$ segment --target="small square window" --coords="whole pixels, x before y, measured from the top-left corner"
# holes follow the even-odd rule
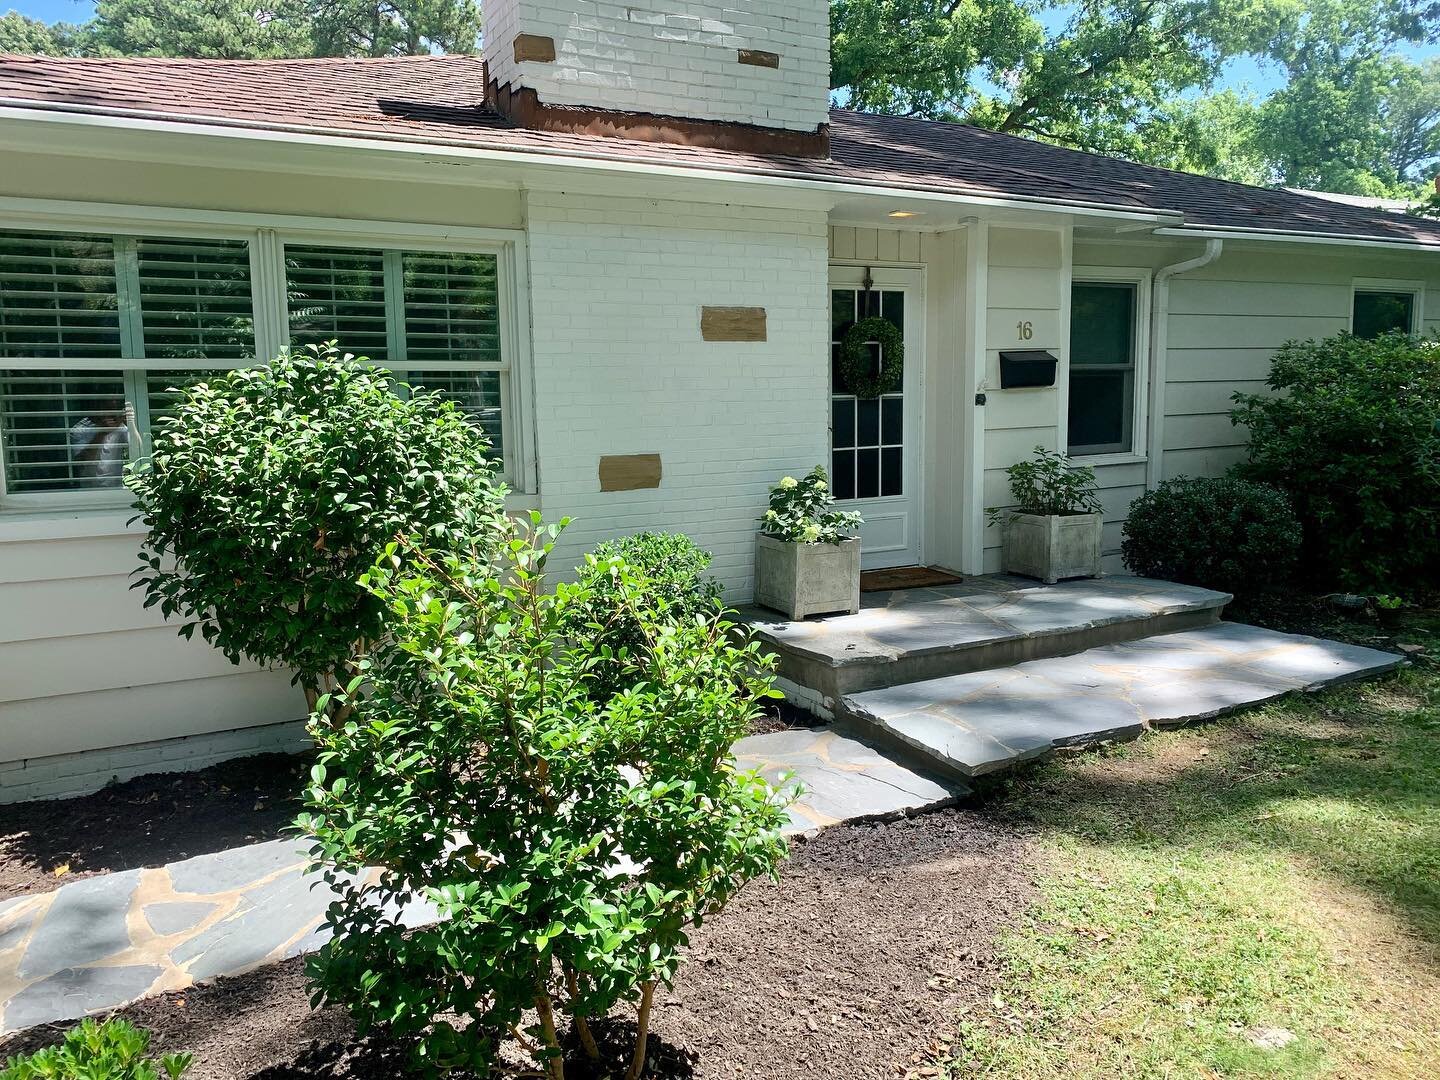
[[[1357,338],[1374,339],[1391,332],[1413,333],[1415,329],[1414,322],[1416,298],[1414,292],[1394,290],[1358,290],[1354,293],[1352,313],[1352,332]]]

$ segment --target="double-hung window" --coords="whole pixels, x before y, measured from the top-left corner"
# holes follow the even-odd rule
[[[430,241],[362,244],[338,233],[291,233],[229,225],[209,235],[116,235],[103,230],[59,232],[29,228],[0,231],[0,510],[120,505],[128,501],[122,486],[124,464],[143,453],[155,423],[172,405],[176,388],[224,370],[262,362],[287,343],[295,347],[337,340],[343,350],[384,365],[406,382],[449,396],[490,438],[496,455],[508,462],[520,459],[511,403],[511,336],[507,336],[503,244],[477,240],[468,251]]]
[[[124,499],[120,484],[125,463],[138,452],[137,437],[168,404],[171,388],[216,369],[254,362],[254,315],[248,242],[242,239],[141,237],[11,231],[0,234],[0,486],[6,506],[116,502]]]
[[[1123,280],[1114,274],[1110,280],[1074,280],[1071,291],[1068,406],[1068,451],[1075,456],[1139,453],[1142,448],[1145,391],[1141,319],[1145,301],[1143,280]]]

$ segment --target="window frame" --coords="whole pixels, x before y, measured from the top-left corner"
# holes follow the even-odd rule
[[[397,221],[370,221],[0,197],[0,229],[102,235],[116,239],[236,240],[248,242],[255,347],[253,359],[147,359],[129,354],[128,342],[142,340],[124,328],[137,314],[120,305],[121,345],[114,357],[75,359],[48,357],[0,357],[0,367],[20,370],[123,371],[127,396],[135,404],[137,425],[148,436],[148,394],[141,391],[151,370],[230,370],[266,362],[289,343],[289,312],[283,244],[365,248],[402,252],[417,251],[489,254],[496,257],[501,362],[457,362],[441,366],[431,364],[415,370],[501,370],[505,480],[514,492],[534,494],[537,482],[529,375],[530,361],[528,257],[522,230],[443,226]],[[46,512],[126,509],[132,503],[125,489],[16,493],[7,491],[4,469],[0,467],[0,520]],[[126,271],[116,250],[117,278]]]
[[[1373,278],[1352,277],[1346,327],[1348,332],[1354,333],[1355,300],[1357,295],[1364,293],[1373,294],[1390,293],[1407,294],[1412,297],[1411,324],[1408,333],[1419,336],[1424,326],[1424,310],[1425,282],[1418,280]]]
[[[1146,462],[1148,455],[1148,439],[1150,376],[1150,333],[1152,277],[1149,268],[1078,265],[1072,268],[1064,296],[1063,358],[1065,371],[1063,399],[1059,404],[1060,444],[1075,461],[1091,466]],[[1073,291],[1076,285],[1128,285],[1134,288],[1134,302],[1132,334],[1132,398],[1129,448],[1114,451],[1104,450],[1091,453],[1076,453],[1070,447],[1069,418],[1072,359],[1070,352],[1071,325],[1073,316]]]

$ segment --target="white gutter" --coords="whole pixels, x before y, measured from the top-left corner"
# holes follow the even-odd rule
[[[1362,246],[1368,249],[1376,248],[1409,251],[1440,251],[1440,233],[1433,241],[1417,240],[1410,241],[1398,239],[1392,236],[1320,234],[1258,229],[1252,227],[1234,228],[1211,226],[1164,227],[1154,230],[1153,236],[1182,239],[1226,239],[1272,243],[1286,242],[1334,246]]]
[[[1220,257],[1223,247],[1223,239],[1211,238],[1206,241],[1205,251],[1199,256],[1164,266],[1155,271],[1153,277],[1150,332],[1149,424],[1147,441],[1146,490],[1153,490],[1164,480],[1163,459],[1163,443],[1165,412],[1165,393],[1168,343],[1169,283],[1173,277],[1210,265]]]
[[[958,192],[951,188],[913,184],[899,185],[854,180],[805,170],[682,165],[606,153],[531,147],[522,150],[470,140],[445,139],[394,132],[359,133],[315,125],[285,124],[264,125],[223,117],[199,117],[158,111],[105,108],[0,97],[0,119],[125,131],[206,136],[302,146],[329,146],[370,151],[378,150],[434,158],[438,156],[522,165],[547,164],[563,167],[690,179],[704,179],[846,195],[867,194],[893,199],[922,199],[967,207],[1036,210],[1138,222],[1141,228],[1157,229],[1182,225],[1183,213],[1094,201]]]

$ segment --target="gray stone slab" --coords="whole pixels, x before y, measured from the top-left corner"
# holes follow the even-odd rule
[[[163,967],[149,965],[121,966],[66,969],[25,987],[3,1004],[0,1014],[0,1032],[12,1032],[41,1023],[78,1018],[91,1013],[123,1005],[145,994],[163,972]]]
[[[176,893],[212,894],[245,888],[288,867],[304,865],[308,862],[307,845],[296,839],[283,839],[199,856],[171,865],[169,869],[171,883]]]
[[[210,902],[195,901],[193,902],[161,902],[145,905],[142,911],[150,927],[159,935],[169,936],[191,929],[199,924],[220,905]]]
[[[59,890],[30,941],[17,971],[22,980],[33,980],[68,969],[85,967],[121,952],[131,945],[125,917],[141,875],[139,869],[71,882]]]
[[[236,974],[253,968],[311,929],[334,896],[319,877],[306,875],[297,868],[246,893],[238,909],[231,915],[178,945],[170,954],[172,961],[185,969],[192,979],[199,981],[223,974]]]
[[[1175,726],[1266,701],[1284,694],[1389,671],[1403,663],[1403,657],[1374,650],[1236,624],[1222,624],[1088,650],[1071,656],[1029,661],[1008,669],[951,676],[852,695],[841,703],[846,716],[863,729],[866,725],[916,748],[933,765],[955,775],[979,776],[1059,747],[1135,737],[1148,727]]]

